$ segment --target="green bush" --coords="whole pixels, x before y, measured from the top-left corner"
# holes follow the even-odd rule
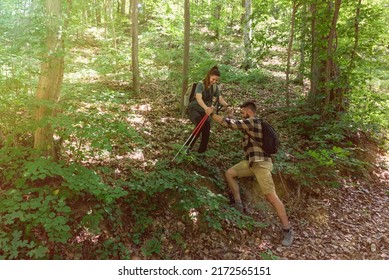
[[[55,253],[56,244],[66,244],[73,235],[83,226],[92,226],[93,224],[97,227],[101,220],[115,215],[114,210],[115,203],[118,199],[127,195],[127,191],[119,187],[113,187],[105,184],[95,172],[77,164],[66,164],[62,162],[57,163],[45,158],[37,157],[31,149],[2,148],[0,154],[1,181],[7,186],[0,190],[1,199],[0,204],[0,227],[1,231],[0,238],[0,255],[5,259],[31,259],[48,258],[47,252]],[[82,201],[84,200],[95,201],[95,205],[104,205],[104,212],[84,219],[82,223],[76,223],[71,207],[75,201]]]
[[[200,180],[205,178],[197,173],[189,173],[185,170],[172,168],[166,170],[166,163],[162,162],[152,171],[149,171],[145,174],[139,173],[136,180],[132,180],[128,185],[131,192],[136,192],[143,197],[144,200],[149,202],[148,205],[160,205],[161,201],[155,201],[155,196],[158,199],[165,198],[166,207],[170,207],[179,213],[187,223],[191,223],[190,211],[198,211],[197,219],[199,223],[203,224],[204,226],[218,230],[222,230],[224,221],[228,220],[238,227],[251,229],[261,225],[249,217],[238,214],[235,210],[230,207],[226,207],[228,203],[228,199],[220,194],[216,194],[200,184]]]

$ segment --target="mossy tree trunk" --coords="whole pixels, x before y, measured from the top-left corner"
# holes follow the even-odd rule
[[[64,65],[64,51],[63,28],[63,23],[61,7],[61,0],[46,0],[47,22],[46,50],[41,66],[40,75],[36,92],[36,98],[38,105],[35,116],[38,126],[34,134],[34,149],[40,150],[42,154],[47,157],[54,155],[53,132],[50,125],[45,120],[54,113],[56,103],[58,102],[60,95],[60,89],[63,81]]]

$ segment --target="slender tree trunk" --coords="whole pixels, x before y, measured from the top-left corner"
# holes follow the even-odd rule
[[[307,19],[307,15],[308,11],[307,10],[307,6],[304,6],[302,11],[301,22],[301,28],[300,49],[300,59],[298,71],[295,81],[297,84],[301,84],[302,85],[304,81],[305,65],[305,49],[306,45],[307,25],[306,21]]]
[[[47,104],[58,102],[63,79],[64,63],[64,51],[62,31],[61,0],[46,0],[46,9],[48,17],[47,36],[46,41],[47,53],[43,59],[40,76],[36,93],[36,98],[40,104],[36,112],[35,117],[38,124],[46,117],[53,114],[52,106],[48,106]],[[44,156],[54,156],[53,139],[53,133],[49,125],[36,128],[34,135],[34,148],[41,151]]]
[[[109,31],[109,25],[110,21],[109,16],[109,4],[110,0],[104,0],[103,3],[103,12],[104,30],[105,38],[108,39],[109,34],[108,29]]]
[[[245,8],[244,27],[244,43],[245,59],[243,67],[246,71],[247,70],[251,68],[251,49],[252,29],[251,22],[252,4],[251,0],[245,0],[244,3]]]
[[[95,11],[95,17],[96,25],[99,26],[101,25],[101,20],[102,22],[101,17],[102,19],[101,14],[101,9],[100,2],[101,4],[100,0],[94,0],[94,4],[92,10],[93,11]]]
[[[349,78],[352,73],[352,72],[355,67],[355,63],[357,52],[357,51],[359,44],[359,23],[361,8],[362,0],[358,0],[358,1],[355,14],[354,27],[354,45],[351,51],[350,62],[347,70],[346,77],[345,85],[339,97],[339,102],[337,110],[338,112],[347,109],[347,107],[344,100],[345,96],[348,92],[350,86],[349,83]]]
[[[325,75],[325,94],[326,98],[325,101],[325,105],[329,105],[329,104],[331,100],[331,90],[330,83],[333,76],[331,72],[331,70],[335,68],[334,61],[334,53],[335,51],[334,42],[336,35],[336,30],[340,7],[342,1],[340,0],[335,0],[335,7],[330,31],[328,36],[328,40],[326,56]],[[336,97],[333,98],[336,99]]]
[[[133,82],[133,91],[137,96],[140,92],[140,84],[139,80],[140,74],[139,68],[138,51],[138,0],[133,0],[131,1],[132,9],[131,17],[132,19],[132,60]]]
[[[295,25],[295,19],[298,6],[298,5],[294,0],[293,2],[292,12],[291,19],[291,28],[289,41],[287,53],[287,58],[286,77],[285,85],[286,95],[286,106],[289,107],[290,105],[290,97],[289,84],[290,68],[292,53]]]
[[[311,21],[311,43],[312,47],[311,56],[311,74],[310,81],[311,81],[309,97],[309,103],[312,105],[316,105],[316,97],[318,93],[319,89],[319,78],[320,74],[319,69],[319,47],[317,41],[319,36],[316,28],[317,24],[317,20],[316,18],[317,14],[317,10],[316,3],[314,3],[310,6],[312,20]]]
[[[77,29],[77,39],[85,39],[85,34],[86,26],[87,28],[89,21],[88,17],[89,15],[89,11],[88,7],[85,6],[87,5],[82,5],[81,8],[82,12],[80,13],[82,14],[81,19],[81,25],[80,23]],[[70,6],[74,5],[72,1],[68,2]]]
[[[188,87],[189,72],[190,54],[190,4],[190,0],[185,0],[184,5],[184,46],[183,67],[183,82],[182,86],[181,105],[181,115],[183,116],[185,112],[184,103],[184,97],[186,90]]]
[[[126,0],[121,0],[120,5],[120,10],[122,16],[123,14],[123,17],[126,13]]]
[[[217,0],[215,5],[214,16],[217,22],[216,30],[215,31],[215,35],[216,39],[219,39],[220,37],[220,23],[219,23],[221,19],[221,15],[222,5],[219,0]]]
[[[350,66],[349,65],[350,71],[355,65],[355,59],[357,51],[359,44],[359,22],[362,0],[359,0],[357,5],[355,18],[354,25],[354,44],[351,55]]]
[[[108,14],[109,22],[111,33],[113,48],[116,49],[117,49],[117,39],[115,25],[115,14],[113,4],[111,0],[108,0]]]

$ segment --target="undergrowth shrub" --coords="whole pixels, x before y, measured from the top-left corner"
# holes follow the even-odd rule
[[[216,194],[198,182],[205,177],[195,172],[189,174],[187,170],[173,168],[167,169],[166,162],[160,162],[154,169],[146,174],[141,173],[137,174],[137,178],[127,184],[132,193],[135,192],[142,196],[144,203],[172,209],[177,212],[188,225],[198,223],[205,227],[218,230],[223,230],[224,221],[228,220],[236,226],[240,228],[252,229],[260,225],[251,218],[238,214],[235,210],[230,207],[226,207],[228,203],[228,199],[224,196],[220,194]],[[150,211],[150,206],[147,210]],[[196,213],[195,215],[190,213]]]
[[[120,114],[104,113],[100,112],[101,107],[95,105],[90,107],[88,111],[77,112],[77,115],[67,114],[59,114],[54,117],[44,119],[55,131],[56,137],[60,139],[60,143],[64,143],[67,152],[62,155],[69,157],[76,162],[80,162],[89,158],[105,156],[116,148],[119,148],[124,151],[131,150],[137,145],[144,145],[144,140],[134,128],[122,120]]]
[[[0,204],[0,256],[4,259],[46,259],[60,252],[56,252],[57,244],[67,244],[75,233],[84,226],[92,227],[93,223],[97,229],[102,219],[115,220],[117,216],[115,202],[120,198],[127,195],[127,191],[120,187],[113,187],[106,184],[101,179],[94,171],[77,164],[67,164],[63,162],[57,163],[45,158],[37,157],[32,149],[24,148],[1,148],[0,153],[0,159],[1,181],[3,186],[0,190],[1,199]],[[75,202],[94,201],[97,215],[93,215],[92,219],[86,215],[82,221],[76,221],[72,207]],[[99,204],[101,212],[98,212]]]
[[[299,186],[305,187],[308,190],[312,190],[319,193],[323,187],[339,187],[341,183],[341,179],[351,176],[353,174],[363,174],[365,168],[370,165],[365,159],[358,156],[358,143],[353,143],[354,135],[358,133],[359,129],[352,120],[345,118],[339,120],[323,119],[319,114],[306,115],[295,114],[285,121],[286,125],[294,130],[291,135],[294,140],[283,147],[281,152],[277,156],[277,167],[293,181]]]
[[[31,115],[35,107],[31,105],[33,101],[31,97],[25,95],[7,91],[6,93],[1,90],[1,85],[2,81],[0,79],[0,147],[6,145],[10,146],[23,145],[30,142],[32,138],[31,130],[33,132],[33,125],[30,119],[25,117]]]

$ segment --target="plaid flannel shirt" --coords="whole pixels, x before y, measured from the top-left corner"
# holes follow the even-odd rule
[[[223,118],[221,124],[226,127],[233,129],[240,130],[244,133],[242,141],[242,145],[246,158],[249,162],[250,166],[255,162],[264,161],[273,161],[269,155],[265,154],[262,148],[262,130],[261,121],[257,118],[250,118],[239,120],[232,119],[228,118]]]

